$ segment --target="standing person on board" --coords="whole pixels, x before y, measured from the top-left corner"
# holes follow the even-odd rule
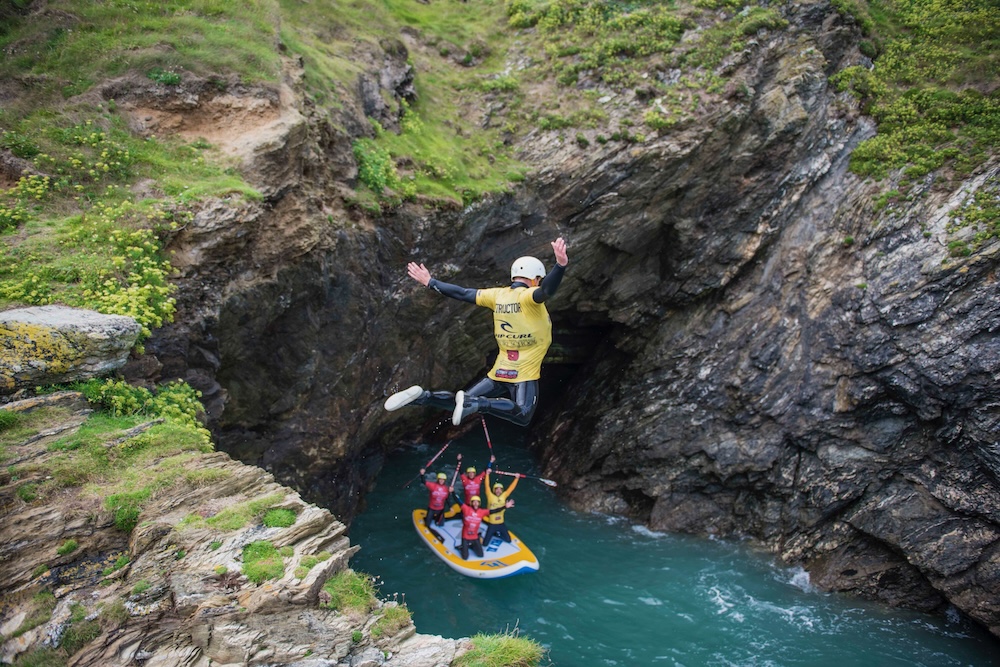
[[[480,507],[481,499],[478,495],[473,495],[467,503],[463,503],[461,508],[463,516],[462,541],[460,552],[463,559],[467,560],[470,547],[477,557],[482,558],[484,554],[483,545],[479,536],[479,529],[484,517],[499,510],[491,510]],[[513,501],[509,501],[508,507],[513,506]]]
[[[494,535],[498,535],[503,542],[511,543],[511,538],[505,524],[505,508],[513,506],[513,500],[507,500],[518,483],[520,476],[516,477],[505,492],[503,485],[498,482],[490,485],[490,471],[487,469],[485,478],[486,482],[486,489],[487,507],[492,512],[483,519],[487,524],[487,529],[483,539],[483,544],[488,545]]]
[[[394,394],[385,401],[385,410],[393,411],[408,405],[427,405],[451,411],[453,424],[457,425],[473,413],[490,414],[524,427],[529,423],[536,408],[541,364],[552,341],[551,322],[544,302],[554,295],[563,277],[568,261],[565,240],[561,237],[551,243],[557,264],[547,275],[543,262],[533,257],[521,257],[511,265],[511,286],[500,288],[478,289],[460,287],[434,279],[424,264],[408,263],[408,275],[416,281],[446,296],[488,308],[493,312],[494,334],[499,350],[495,364],[488,375],[466,392],[427,391],[417,384]]]
[[[429,492],[428,509],[425,522],[430,529],[432,522],[439,526],[443,525],[444,519],[445,506],[448,498],[454,487],[447,485],[447,474],[443,472],[439,472],[436,476],[436,481],[425,479],[425,485]],[[423,476],[426,472],[425,468],[421,468],[419,473]]]
[[[476,495],[482,496],[481,489],[482,482],[488,473],[496,459],[492,454],[486,470],[477,474],[476,468],[472,466],[468,467],[465,472],[461,475],[460,480],[464,489],[464,498],[467,500]]]

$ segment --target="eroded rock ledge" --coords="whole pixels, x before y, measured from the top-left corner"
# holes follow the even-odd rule
[[[379,602],[372,614],[346,614],[321,607],[324,581],[346,567],[356,549],[344,534],[346,527],[326,510],[304,502],[298,494],[274,482],[270,473],[234,461],[222,453],[205,453],[183,462],[187,480],[153,497],[144,506],[137,526],[128,534],[116,528],[114,516],[87,487],[66,488],[44,499],[32,499],[33,471],[43,469],[50,444],[77,431],[90,410],[80,393],[65,392],[44,398],[8,403],[2,409],[20,412],[47,409],[54,415],[44,430],[6,449],[5,471],[0,474],[0,591],[1,661],[5,663],[26,652],[56,645],[65,634],[86,626],[93,636],[71,658],[69,664],[103,666],[142,664],[148,666],[297,665],[301,667],[376,666],[429,667],[448,664],[465,649],[466,642],[416,634],[412,622],[390,637],[371,630],[390,602]],[[206,526],[205,519],[256,502],[295,513],[295,522],[287,527],[266,527],[257,519],[235,530]],[[264,539],[283,551],[284,576],[254,585],[241,573],[243,547]],[[38,608],[41,591],[51,591],[51,618],[24,632]]]

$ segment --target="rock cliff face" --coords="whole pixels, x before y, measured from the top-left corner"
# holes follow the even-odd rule
[[[490,343],[488,318],[416,287],[403,273],[406,261],[423,261],[442,279],[472,287],[500,284],[513,258],[528,253],[548,258],[547,242],[561,233],[570,241],[570,269],[551,310],[559,338],[588,337],[589,349],[559,376],[570,379],[547,387],[532,432],[547,475],[560,480],[574,505],[635,516],[658,529],[750,537],[790,562],[805,564],[819,585],[927,610],[951,603],[1000,635],[1000,382],[998,244],[994,241],[967,258],[951,259],[943,242],[949,214],[977,189],[996,186],[996,161],[962,184],[928,177],[909,200],[876,211],[872,198],[886,187],[861,181],[846,171],[851,148],[875,131],[850,99],[831,90],[827,75],[862,58],[854,50],[858,35],[825,1],[787,7],[788,30],[767,35],[727,64],[737,93],[710,101],[697,122],[638,144],[606,143],[584,149],[551,133],[533,132],[518,147],[535,172],[515,193],[487,199],[460,211],[405,206],[377,218],[345,205],[343,195],[356,177],[349,144],[364,132],[364,101],[376,81],[396,82],[382,93],[396,96],[406,57],[397,49],[376,58],[359,99],[346,99],[342,111],[320,113],[300,96],[294,62],[280,92],[243,91],[268,109],[264,141],[231,148],[266,195],[264,204],[238,207],[211,201],[172,243],[182,271],[178,323],[159,331],[147,347],[167,377],[181,376],[202,390],[222,446],[349,518],[387,449],[428,414],[382,412],[383,396],[411,383],[452,389],[481,372]],[[138,109],[171,104],[135,87],[114,93]],[[200,120],[197,136],[216,136],[199,108],[235,102],[203,99],[178,114]],[[610,116],[629,98],[609,101]],[[388,61],[394,75],[379,76]]]
[[[259,468],[238,463],[225,454],[213,452],[150,461],[147,473],[178,465],[185,480],[155,494],[142,508],[139,524],[124,533],[100,499],[99,483],[64,487],[44,499],[24,490],[43,484],[45,468],[60,453],[48,446],[77,432],[91,410],[78,392],[63,392],[48,397],[8,403],[1,409],[23,414],[46,409],[45,430],[14,444],[5,432],[5,469],[0,475],[0,514],[3,518],[0,563],[3,595],[0,604],[0,661],[104,667],[132,665],[298,665],[302,667],[429,667],[448,664],[469,645],[466,641],[418,635],[409,620],[384,631],[375,626],[395,603],[375,600],[370,612],[324,609],[324,582],[344,569],[356,549],[344,534],[347,528],[324,509],[306,503]],[[282,567],[262,581],[253,583],[246,546],[269,543]],[[282,527],[243,517],[254,505],[287,511],[295,520]],[[136,434],[135,430],[105,445],[110,448]],[[205,517],[217,517],[220,522],[206,524]]]

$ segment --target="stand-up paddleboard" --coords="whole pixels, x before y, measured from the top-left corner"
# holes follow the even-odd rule
[[[488,545],[484,545],[484,557],[480,558],[470,550],[468,560],[463,559],[460,552],[462,527],[462,518],[446,520],[442,526],[433,525],[429,529],[425,523],[427,509],[415,509],[412,514],[413,524],[422,539],[438,557],[444,561],[453,569],[464,575],[477,578],[501,578],[538,570],[539,566],[538,560],[526,545],[518,539],[514,533],[510,532],[511,542],[507,543],[494,536]],[[485,534],[486,526],[485,521],[480,528],[480,538]]]

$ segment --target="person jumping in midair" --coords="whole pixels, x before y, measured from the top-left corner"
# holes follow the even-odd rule
[[[455,394],[445,391],[432,392],[415,385],[394,394],[385,401],[385,410],[393,411],[408,405],[432,406],[452,412],[452,423],[457,426],[469,415],[476,413],[493,415],[525,427],[533,416],[537,403],[541,364],[551,343],[551,322],[544,302],[554,295],[562,279],[568,260],[565,240],[560,237],[551,243],[557,263],[547,275],[543,262],[534,257],[521,257],[512,264],[510,287],[478,289],[460,287],[434,279],[424,264],[408,263],[408,275],[418,282],[446,296],[491,309],[494,321],[494,337],[500,350],[495,363],[488,375],[467,391],[459,391]]]

